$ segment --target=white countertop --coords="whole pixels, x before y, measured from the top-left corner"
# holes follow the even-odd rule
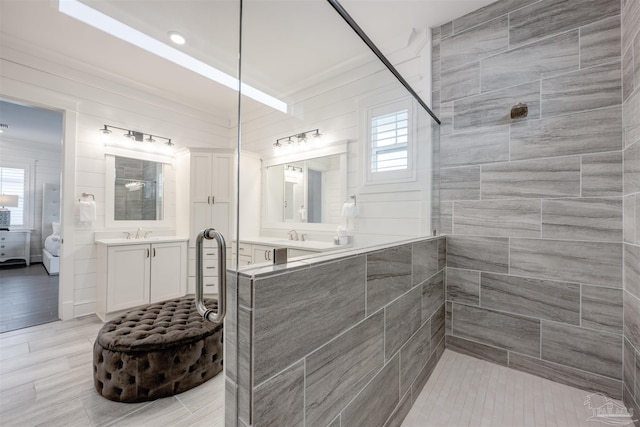
[[[131,239],[123,238],[110,238],[96,239],[95,242],[97,244],[101,244],[107,246],[117,246],[128,245],[143,244],[164,243],[168,243],[184,241],[188,241],[189,238],[185,236],[152,236],[154,237],[140,238],[129,238]]]
[[[343,245],[335,245],[331,242],[319,241],[303,241],[289,240],[284,238],[266,237],[251,237],[249,238],[241,238],[240,241],[252,244],[268,245],[269,246],[293,248],[318,252],[323,252],[344,249],[349,246]]]

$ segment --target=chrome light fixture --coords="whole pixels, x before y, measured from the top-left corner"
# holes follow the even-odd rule
[[[115,126],[105,124],[103,128],[99,129],[101,140],[106,146],[113,132],[109,129],[117,129],[125,132],[122,137],[121,142],[130,147],[131,143],[138,142],[143,143],[139,147],[148,151],[156,151],[161,150],[167,154],[171,153],[175,144],[172,143],[170,138],[144,133]],[[156,143],[158,139],[163,140],[162,147],[158,147]]]
[[[306,144],[309,140],[306,134],[311,134],[313,143],[319,141],[322,136],[318,129],[313,129],[311,130],[303,131],[303,132],[279,138],[276,141],[273,145],[275,153],[276,152],[280,151],[282,147],[293,149],[297,148]],[[291,139],[295,137],[295,141]]]

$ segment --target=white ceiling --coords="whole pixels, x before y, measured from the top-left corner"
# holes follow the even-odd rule
[[[0,0],[0,43],[10,46],[14,44],[39,47],[43,51],[73,67],[124,83],[133,83],[155,94],[212,114],[234,117],[237,94],[229,89],[58,12],[56,0]],[[243,81],[269,94],[288,101],[295,92],[318,80],[338,72],[349,64],[372,53],[325,0],[245,0],[243,14]],[[159,40],[168,41],[168,31],[179,31],[187,37],[187,44],[179,48],[184,52],[231,75],[236,75],[238,42],[238,0],[82,0],[87,4]],[[385,54],[406,44],[413,28],[419,30],[444,23],[490,3],[495,0],[341,0],[342,5]],[[0,123],[4,123],[7,109],[6,104],[0,112]]]

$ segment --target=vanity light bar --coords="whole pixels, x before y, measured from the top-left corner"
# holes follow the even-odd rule
[[[103,128],[99,129],[102,138],[109,138],[111,133],[113,133],[112,129],[116,129],[127,132],[123,134],[123,138],[126,138],[132,141],[142,142],[149,147],[150,145],[154,143],[159,139],[164,140],[163,144],[166,146],[166,149],[171,149],[175,144],[172,143],[170,138],[165,137],[157,135],[147,134],[137,131],[127,129],[115,126],[105,124]],[[145,139],[145,135],[147,136]]]
[[[275,149],[279,148],[283,146],[292,146],[296,142],[299,144],[307,143],[307,134],[312,133],[312,138],[317,139],[323,135],[319,132],[319,128],[310,130],[288,136],[277,139],[273,145]],[[296,141],[291,139],[296,137]],[[283,140],[286,140],[285,143],[282,143]]]

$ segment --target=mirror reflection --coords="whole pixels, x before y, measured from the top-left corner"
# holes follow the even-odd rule
[[[267,189],[266,208],[268,222],[338,224],[340,220],[340,215],[342,188],[341,160],[339,154],[270,166],[266,168],[266,181]]]
[[[163,220],[163,164],[146,160],[115,156],[114,203],[114,220],[118,221],[141,220]]]

